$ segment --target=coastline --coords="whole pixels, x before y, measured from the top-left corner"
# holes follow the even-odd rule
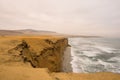
[[[58,36],[48,36],[26,37],[20,36],[14,37],[16,36],[7,37],[7,36],[5,37],[0,37],[0,59],[0,80],[119,80],[120,78],[120,74],[106,72],[94,73],[81,73],[63,72],[52,72],[47,69],[45,68],[47,67],[35,68],[31,67],[31,66],[28,61],[24,63],[20,56],[19,50],[22,48],[17,48],[15,47],[19,45],[17,44],[21,44],[21,40],[25,39],[28,45],[29,43],[29,47],[31,47],[33,51],[38,51],[38,52],[43,49],[38,50],[40,49],[38,48],[45,48],[51,45],[51,44],[49,45],[45,43],[44,44],[44,40],[49,39],[55,42],[59,40],[60,42],[61,43],[54,44],[55,50],[58,51],[57,54],[51,54],[50,55],[55,56],[53,57],[49,57],[49,55],[46,55],[42,54],[45,56],[45,61],[42,56],[41,56],[40,60],[44,61],[41,63],[47,62],[46,59],[51,62],[51,60],[56,61],[59,66],[60,67],[62,67],[58,64],[61,64],[63,63],[60,61],[64,59],[63,58],[63,54],[62,54],[65,50],[64,48],[69,46],[67,40],[62,40],[66,38]],[[67,64],[66,65],[67,70],[71,70],[71,68],[67,67],[71,64],[68,64],[68,62],[71,60],[66,61],[65,59],[66,62]],[[12,52],[13,53],[8,53],[8,49],[9,50],[12,49],[14,50]],[[38,45],[38,43],[47,45],[45,47],[40,45]],[[69,54],[65,54],[65,56],[68,55],[68,57],[66,59],[71,56]],[[61,50],[58,48],[63,47],[63,45],[65,46]],[[70,50],[68,49],[69,50],[64,53],[69,53]],[[19,49],[17,51],[13,49]],[[51,51],[47,53],[47,54],[52,52]],[[59,63],[57,62],[59,61],[61,62]],[[58,56],[54,57],[57,55],[59,55]],[[52,66],[51,64],[50,68]],[[61,60],[57,60],[60,59],[61,59]],[[54,69],[56,69],[55,67]],[[63,41],[60,41],[61,40]],[[59,57],[61,58],[58,58]],[[53,65],[53,62],[52,63]]]

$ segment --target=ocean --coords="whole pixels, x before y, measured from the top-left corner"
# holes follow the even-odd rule
[[[72,67],[72,71],[76,73],[85,73],[102,72],[109,72],[120,73],[120,38],[69,38],[69,43],[71,46],[71,53],[72,59],[71,63]]]

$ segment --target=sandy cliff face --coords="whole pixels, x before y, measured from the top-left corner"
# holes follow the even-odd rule
[[[17,45],[17,46],[13,48],[8,51],[11,54],[16,54],[16,52],[18,56],[19,55],[23,60],[23,62],[30,62],[33,67],[40,68],[47,68],[51,71],[56,72],[58,72],[62,70],[62,64],[64,52],[66,48],[68,45],[68,40],[66,38],[52,39],[48,39],[32,38],[23,38],[21,43]]]
[[[62,72],[72,72],[73,71],[72,68],[71,60],[72,62],[71,50],[71,46],[68,46],[64,52],[64,54],[62,64]]]
[[[3,37],[4,36],[0,37],[0,80],[120,80],[120,74],[108,73],[105,72],[101,73],[84,74],[74,73],[64,73],[66,72],[53,73],[56,72],[61,71],[62,67],[62,65],[67,66],[65,63],[64,65],[62,63],[63,61],[63,54],[68,57],[66,59],[67,63],[71,60],[67,60],[67,59],[70,55],[67,54],[69,51],[69,49],[65,50],[68,45],[68,41],[66,38],[51,36],[45,37],[39,36],[41,37],[29,37],[11,36],[7,37],[5,36]],[[46,69],[44,68],[48,68],[50,71],[54,71],[55,72],[50,72]],[[65,70],[68,70],[68,67],[66,67]],[[64,52],[65,51],[66,54],[65,55]],[[35,67],[37,68],[32,68]]]

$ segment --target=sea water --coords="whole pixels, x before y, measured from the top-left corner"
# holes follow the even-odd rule
[[[78,73],[83,73],[100,72],[109,72],[120,73],[120,38],[69,38],[69,43],[71,46],[71,50],[72,62],[71,60],[72,68],[73,72]]]

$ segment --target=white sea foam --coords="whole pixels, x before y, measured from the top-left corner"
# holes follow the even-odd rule
[[[95,48],[96,48],[107,53],[114,53],[114,50],[117,50],[109,47],[101,46],[95,46]]]
[[[75,38],[73,39],[68,39],[70,40],[69,42],[72,47],[71,50],[72,61],[71,62],[73,70],[73,72],[80,73],[95,72],[107,71],[108,73],[108,71],[111,72],[120,73],[120,51],[116,49],[112,48],[111,47],[102,45],[98,43],[98,44],[95,42],[85,40],[83,39]]]
[[[97,51],[83,51],[83,54],[89,56],[90,57],[98,55],[96,54],[100,52]]]

